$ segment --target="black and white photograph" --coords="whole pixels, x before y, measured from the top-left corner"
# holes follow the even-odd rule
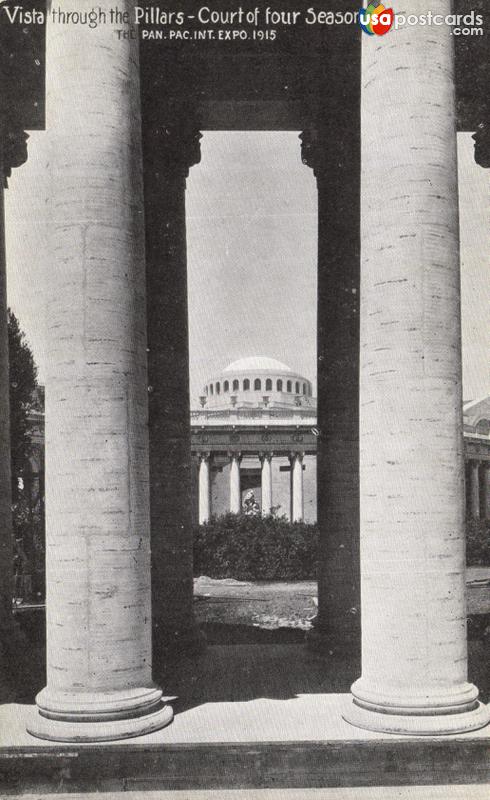
[[[174,0],[138,4],[137,0],[0,0],[0,768],[0,797],[28,800],[478,800],[489,800],[490,776],[490,9],[486,0],[403,0],[400,6],[368,0]]]

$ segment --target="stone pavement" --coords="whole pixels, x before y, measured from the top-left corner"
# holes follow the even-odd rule
[[[185,790],[169,791],[147,791],[111,792],[107,794],[94,793],[56,794],[56,800],[488,800],[490,793],[489,785],[474,785],[466,784],[457,786],[368,787],[346,788],[281,789],[221,790],[205,790],[189,791]],[[10,800],[54,800],[53,794],[36,793],[27,795],[13,795]]]

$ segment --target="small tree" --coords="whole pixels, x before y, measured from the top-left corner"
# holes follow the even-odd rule
[[[26,341],[25,336],[14,313],[9,308],[8,315],[9,358],[10,377],[9,386],[10,406],[12,502],[14,541],[14,570],[16,577],[16,595],[25,596],[26,590],[20,584],[25,583],[24,575],[31,575],[31,585],[34,572],[39,572],[39,565],[43,560],[43,537],[42,502],[38,504],[34,512],[31,485],[31,465],[30,460],[32,452],[30,415],[36,405],[37,371],[32,353]]]

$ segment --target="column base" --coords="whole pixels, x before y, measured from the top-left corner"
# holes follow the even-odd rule
[[[100,722],[65,721],[46,718],[36,709],[35,715],[32,720],[27,726],[27,732],[38,738],[52,741],[65,742],[95,742],[112,741],[136,737],[151,733],[162,728],[170,723],[173,718],[173,711],[171,706],[162,704],[158,709],[147,715],[135,718]]]
[[[56,741],[83,742],[108,741],[140,736],[162,728],[173,719],[173,709],[164,703],[161,690],[155,686],[137,687],[131,689],[108,692],[83,692],[55,691],[48,686],[40,692],[36,698],[37,708],[32,720],[27,724],[27,732],[38,738]]]
[[[320,655],[335,657],[336,656],[348,656],[359,665],[358,672],[360,667],[361,649],[361,637],[360,630],[350,630],[348,634],[335,633],[328,629],[324,629],[318,626],[315,620],[311,629],[306,633],[305,640],[307,649]]]
[[[199,655],[205,651],[207,644],[206,638],[199,626],[195,623],[188,627],[181,629],[176,629],[172,627],[162,625],[157,623],[154,627],[153,638],[153,662],[154,666],[165,662],[178,656],[194,656]]]
[[[349,707],[342,715],[345,720],[352,725],[360,728],[376,732],[404,735],[431,736],[457,734],[477,730],[486,726],[490,721],[490,708],[477,701],[472,710],[455,713],[430,713],[431,709],[427,709],[427,714],[418,713],[413,715],[384,712],[364,708],[357,704],[355,699],[351,699]]]

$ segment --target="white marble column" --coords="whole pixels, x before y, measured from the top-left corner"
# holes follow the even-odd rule
[[[210,500],[210,453],[199,453],[199,524],[203,524],[209,521],[211,513]]]
[[[172,719],[172,709],[162,704],[162,692],[152,681],[150,562],[144,229],[137,41],[117,39],[109,25],[90,30],[83,26],[48,26],[48,134],[51,143],[50,292],[47,311],[48,326],[46,412],[47,685],[36,698],[37,712],[27,729],[38,737],[63,741],[102,741],[136,736],[160,728]],[[87,0],[79,0],[80,10],[91,7]],[[123,2],[121,8],[131,10],[132,2]],[[110,0],[103,0],[101,7],[108,11]]]
[[[469,507],[471,515],[475,518],[480,518],[480,476],[479,472],[480,462],[472,460],[469,465],[469,485],[468,489],[469,495]]]
[[[294,453],[291,457],[292,483],[292,522],[303,521],[304,515],[304,497],[303,474],[303,453]]]
[[[235,513],[240,513],[241,509],[241,497],[240,474],[240,470],[241,454],[237,453],[230,453],[230,512]]]
[[[261,494],[262,498],[261,505],[262,516],[267,516],[271,514],[273,504],[272,487],[272,453],[260,454],[261,466]]]
[[[486,725],[490,711],[478,702],[478,689],[467,681],[465,582],[465,527],[461,371],[460,297],[457,179],[452,37],[450,25],[426,27],[411,26],[378,38],[364,37],[362,87],[362,199],[360,443],[362,676],[352,687],[353,700],[344,717],[362,728],[396,733],[439,734],[471,730]],[[450,0],[434,0],[433,12],[450,14]],[[419,14],[426,10],[425,0],[412,0],[409,12]]]
[[[483,478],[482,482],[483,498],[483,518],[490,521],[490,462],[484,462],[483,467]]]

